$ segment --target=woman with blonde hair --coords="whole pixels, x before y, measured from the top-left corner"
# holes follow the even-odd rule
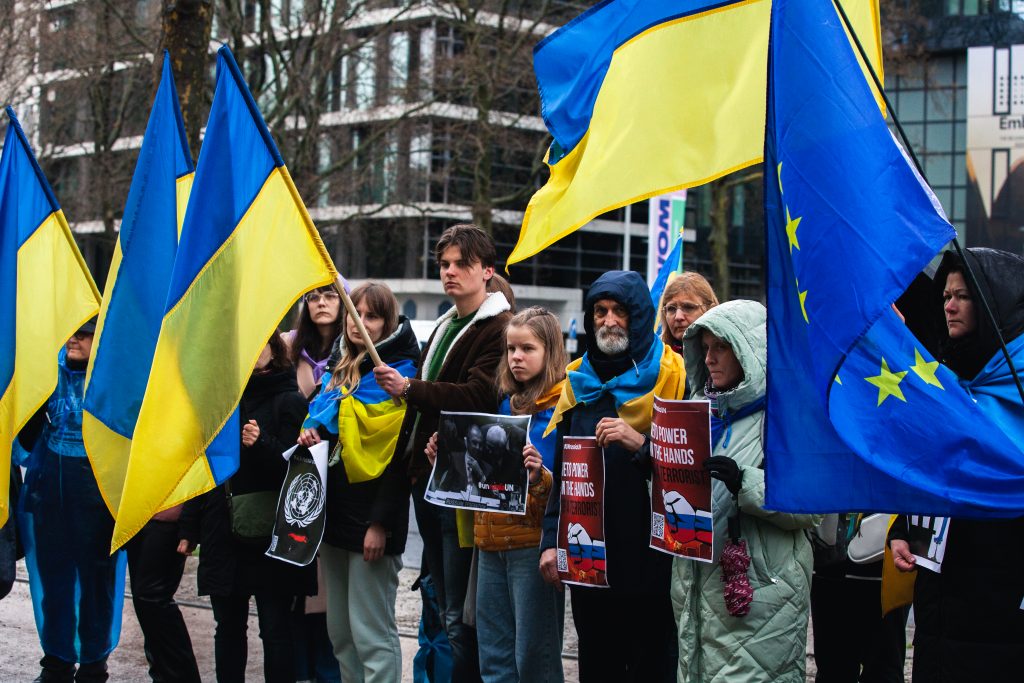
[[[328,632],[345,681],[393,681],[401,679],[401,650],[395,617],[398,576],[408,532],[408,479],[393,455],[406,404],[396,406],[375,380],[373,365],[355,321],[345,312],[342,338],[338,349],[331,356],[318,393],[313,399],[298,443],[308,447],[325,439],[332,451],[328,469],[326,526],[320,554],[326,587]],[[386,284],[369,282],[352,289],[351,298],[370,339],[382,360],[405,377],[414,377],[420,349],[408,319],[398,314],[398,302]]]
[[[661,304],[662,326],[662,340],[678,353],[682,355],[682,338],[687,328],[698,318],[711,308],[720,303],[707,280],[697,272],[684,271],[669,282],[664,291]]]

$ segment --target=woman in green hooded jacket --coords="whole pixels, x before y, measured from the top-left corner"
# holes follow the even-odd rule
[[[764,510],[765,492],[763,431],[766,382],[766,310],[759,302],[731,301],[708,310],[687,329],[683,341],[689,395],[693,399],[712,402],[712,456],[706,466],[713,478],[715,557],[711,565],[677,557],[673,564],[671,593],[679,633],[679,681],[707,683],[722,681],[804,683],[812,560],[811,548],[803,530],[820,523],[819,516],[786,514]],[[753,599],[734,607],[735,617],[726,604],[720,559],[729,536],[729,518],[738,517],[739,537],[745,541],[750,563],[745,573]]]

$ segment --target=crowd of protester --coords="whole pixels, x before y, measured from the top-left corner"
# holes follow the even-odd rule
[[[584,300],[586,354],[569,365],[558,318],[538,306],[516,312],[511,285],[495,273],[496,253],[489,235],[472,225],[456,225],[444,232],[435,249],[443,290],[452,303],[422,349],[388,286],[370,281],[350,291],[354,309],[383,364],[375,366],[362,334],[332,286],[305,295],[292,330],[270,337],[240,400],[240,468],[227,482],[198,498],[160,513],[119,554],[108,555],[113,521],[95,483],[82,439],[82,396],[95,323],[83,325],[60,354],[58,389],[21,432],[12,485],[16,521],[0,531],[0,596],[10,590],[17,547],[26,549],[43,657],[38,681],[107,681],[106,659],[116,644],[121,608],[117,579],[127,569],[153,681],[200,680],[186,622],[174,601],[187,555],[198,549],[198,588],[214,607],[216,680],[225,683],[245,680],[249,600],[256,602],[265,681],[399,681],[403,663],[394,607],[409,527],[410,495],[423,545],[422,571],[434,588],[454,681],[561,681],[565,599],[556,559],[563,438],[595,436],[605,462],[605,544],[610,563],[607,588],[570,587],[581,681],[804,681],[809,616],[813,615],[818,683],[904,680],[906,605],[881,613],[882,561],[856,566],[843,553],[828,558],[812,543],[823,517],[780,513],[765,508],[766,309],[754,301],[719,302],[705,278],[689,271],[669,282],[657,311],[641,276],[617,270],[597,278]],[[896,570],[916,573],[914,681],[1018,680],[1024,652],[1024,522],[952,519],[942,572],[916,567],[899,516],[887,536]],[[716,544],[714,561],[705,565],[650,549],[650,400],[653,396],[711,402],[714,536],[743,544],[742,563]],[[530,439],[521,452],[529,483],[526,515],[457,510],[425,502],[441,410],[529,416]],[[957,256],[946,255],[927,300],[945,315],[939,357],[968,387],[988,381],[987,367],[1000,353],[994,327],[978,303],[983,294],[1007,343],[1024,332],[1024,260],[1003,251],[968,251],[982,291],[976,291]],[[328,445],[326,523],[318,563],[298,567],[264,555],[268,529],[240,528],[235,510],[276,500],[288,468],[281,452],[324,442]]]

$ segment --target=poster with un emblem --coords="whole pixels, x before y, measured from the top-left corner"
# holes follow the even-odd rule
[[[321,442],[308,449],[297,445],[282,454],[288,462],[288,470],[280,491],[274,529],[266,555],[292,564],[304,566],[310,564],[315,557],[323,536],[325,523],[326,483],[328,451],[327,442]]]

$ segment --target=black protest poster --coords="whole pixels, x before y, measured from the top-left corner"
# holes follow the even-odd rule
[[[327,442],[322,442],[309,449],[297,446],[283,454],[288,461],[288,469],[280,492],[274,529],[266,555],[292,564],[304,566],[310,564],[315,557],[323,537],[325,521],[327,451]]]

